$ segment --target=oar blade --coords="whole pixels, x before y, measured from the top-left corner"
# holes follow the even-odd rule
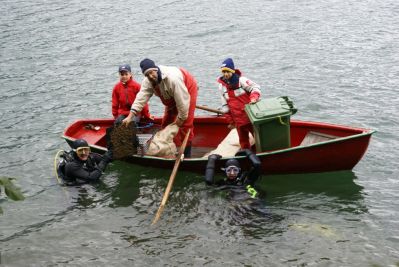
[[[164,209],[164,205],[161,204],[160,207],[159,207],[157,212],[152,222],[152,225],[156,224],[160,218],[161,215]]]

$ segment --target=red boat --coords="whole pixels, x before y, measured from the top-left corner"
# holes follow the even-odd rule
[[[291,120],[289,131],[290,135],[290,147],[269,151],[257,151],[257,155],[261,160],[263,174],[278,174],[324,172],[344,170],[351,170],[358,163],[365,153],[374,130],[316,122]],[[230,131],[227,127],[228,123],[224,116],[200,116],[195,118],[194,125],[195,136],[192,143],[192,158],[186,158],[181,162],[180,169],[203,173],[207,162],[207,157],[203,157],[205,153],[215,149],[222,141]],[[113,125],[114,119],[85,119],[74,122],[65,129],[63,137],[69,144],[76,139],[83,138],[88,142],[94,152],[104,153],[106,149],[105,129]],[[135,164],[160,168],[172,169],[176,159],[137,155],[132,155],[122,160]],[[243,167],[248,167],[246,157],[235,157]],[[230,157],[224,157],[218,163],[221,168]],[[161,118],[157,117],[154,122],[154,127],[161,122]]]

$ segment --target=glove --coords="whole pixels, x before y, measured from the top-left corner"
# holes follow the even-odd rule
[[[113,158],[113,154],[112,150],[108,150],[103,156],[103,160],[107,163],[112,162]]]
[[[215,161],[220,159],[223,157],[221,155],[217,154],[212,154],[208,156],[208,160],[211,159],[215,160]]]
[[[249,149],[244,149],[239,151],[234,155],[237,156],[245,156],[249,157],[250,155],[255,154]]]

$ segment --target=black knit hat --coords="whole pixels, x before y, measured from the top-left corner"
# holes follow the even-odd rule
[[[228,160],[227,160],[225,164],[225,168],[229,167],[230,166],[235,166],[239,168],[240,168],[240,162],[239,164],[238,160],[234,159],[230,159]]]
[[[73,149],[78,149],[80,147],[89,147],[89,146],[86,140],[82,139],[75,139],[77,140],[73,141],[72,145]]]
[[[142,71],[142,72],[145,76],[149,71],[154,70],[158,70],[158,68],[155,64],[153,60],[146,58],[140,62],[140,67]]]

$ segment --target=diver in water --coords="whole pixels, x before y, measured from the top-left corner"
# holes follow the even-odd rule
[[[70,152],[64,152],[63,159],[58,166],[57,172],[59,177],[68,185],[73,185],[87,183],[91,182],[98,181],[106,167],[112,160],[112,153],[110,149],[103,155],[92,153],[88,144],[84,139],[77,139],[72,143],[73,150]]]
[[[215,181],[214,177],[216,162],[221,159],[221,156],[217,154],[213,154],[209,156],[206,168],[205,177],[205,182],[209,185],[215,185],[219,186],[224,185],[237,186],[241,186],[245,188],[250,195],[254,198],[258,196],[258,191],[253,187],[255,183],[258,179],[260,175],[261,169],[261,163],[259,158],[249,149],[245,149],[238,152],[235,156],[246,156],[249,161],[251,165],[250,169],[246,171],[242,171],[240,164],[237,159],[230,159],[226,161],[225,166],[222,170],[224,170],[226,177],[222,180]]]

